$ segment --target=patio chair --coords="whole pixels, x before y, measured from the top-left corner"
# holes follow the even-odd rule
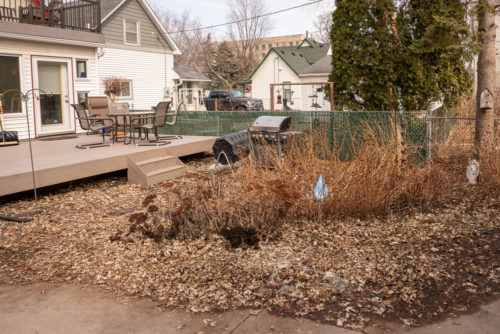
[[[125,120],[125,116],[115,116],[115,126],[114,131],[115,141],[117,141],[119,132],[122,132],[125,137],[126,132],[126,128],[127,124]],[[109,113],[108,115],[112,115],[115,113],[125,113],[130,112],[129,105],[126,103],[109,103],[108,107]],[[124,131],[120,131],[121,128]]]
[[[111,118],[94,116],[89,116],[83,106],[79,104],[73,104],[71,105],[75,110],[79,120],[80,126],[83,130],[92,131],[98,131],[102,130],[107,129],[111,130],[115,128],[114,122]],[[112,143],[105,143],[105,134],[103,130],[102,132],[102,142],[96,143],[82,144],[76,145],[77,148],[84,149],[94,148],[97,147],[112,146]]]
[[[89,113],[91,117],[96,116],[103,117],[107,117],[107,115],[109,111],[109,105],[108,98],[105,96],[99,96],[97,97],[88,97],[88,105]]]
[[[170,143],[170,141],[161,140],[163,139],[159,137],[158,129],[168,124],[167,123],[166,120],[168,116],[174,116],[174,114],[176,118],[177,113],[173,114],[168,114],[167,109],[169,108],[170,102],[160,102],[154,109],[155,112],[153,116],[142,116],[132,117],[131,122],[132,133],[133,137],[134,143],[136,142],[136,138],[134,134],[136,129],[139,130],[138,136],[140,140],[140,131],[144,131],[145,135],[146,143],[135,144],[141,146],[157,146],[166,145]],[[152,141],[149,137],[150,132],[153,132],[155,138]],[[152,122],[145,123],[145,121],[150,121]]]

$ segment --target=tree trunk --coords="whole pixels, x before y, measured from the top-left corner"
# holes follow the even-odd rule
[[[480,0],[480,4],[490,7],[482,10],[478,18],[478,28],[481,35],[481,40],[483,47],[478,57],[478,65],[477,90],[476,94],[477,98],[476,125],[475,133],[474,154],[475,158],[484,166],[492,156],[494,149],[494,118],[495,106],[493,97],[493,108],[483,109],[480,108],[482,92],[488,89],[495,97],[496,91],[496,60],[495,49],[496,29],[494,8],[495,0]]]

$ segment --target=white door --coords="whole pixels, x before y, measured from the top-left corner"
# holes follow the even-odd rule
[[[71,99],[69,69],[71,68],[68,61],[48,61],[39,59],[34,62],[35,68],[33,81],[34,87],[41,90],[36,94],[40,96],[35,103],[36,113],[37,133],[40,135],[75,132],[74,119],[74,115],[70,107]]]

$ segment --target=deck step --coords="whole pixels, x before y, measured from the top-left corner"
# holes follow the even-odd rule
[[[175,156],[169,154],[169,152],[160,150],[153,154],[151,153],[139,155],[132,155],[128,156],[128,178],[130,182],[142,184],[147,186],[156,184],[184,175],[185,171],[185,165]]]
[[[159,157],[140,161],[136,162],[136,164],[142,169],[144,173],[148,173],[159,169],[173,166],[178,165],[178,158],[174,156],[167,156],[163,157]]]
[[[147,176],[149,185],[160,183],[168,180],[182,176],[185,174],[186,166],[182,165],[177,165],[164,168],[160,169],[150,172],[146,174]]]

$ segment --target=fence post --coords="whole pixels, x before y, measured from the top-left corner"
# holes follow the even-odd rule
[[[215,112],[215,113],[217,116],[217,136],[220,136],[220,115],[219,117],[220,113],[219,112]]]
[[[430,167],[432,160],[432,142],[433,138],[432,127],[432,111],[428,110],[426,115],[427,125],[427,159],[428,167]]]

